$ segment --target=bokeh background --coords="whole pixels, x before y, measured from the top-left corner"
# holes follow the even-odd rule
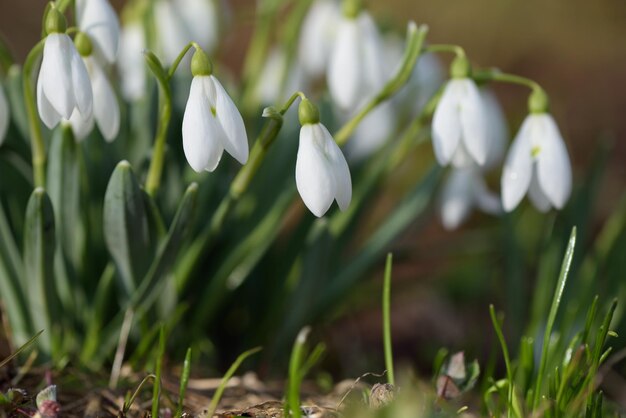
[[[464,0],[429,1],[425,0],[371,0],[368,5],[384,26],[403,31],[407,20],[429,24],[429,42],[461,44],[477,66],[498,68],[537,80],[550,94],[553,112],[567,141],[574,167],[575,183],[581,180],[589,170],[600,146],[609,147],[606,171],[599,186],[597,204],[594,209],[592,235],[616,207],[626,184],[626,0]],[[517,297],[521,305],[514,308],[526,313],[535,271],[525,272],[522,294],[511,295],[490,269],[501,261],[488,258],[498,244],[482,232],[494,226],[491,219],[476,214],[467,226],[453,233],[444,231],[434,216],[431,223],[420,226],[419,233],[409,229],[395,246],[396,258],[393,290],[393,331],[398,357],[427,371],[436,347],[446,346],[454,350],[464,349],[476,357],[484,357],[493,344],[487,309],[489,302],[496,302],[506,311]],[[371,280],[350,298],[340,317],[319,331],[338,354],[334,360],[343,374],[360,374],[373,364],[382,364],[379,303],[382,269],[371,272]],[[38,38],[41,15],[46,2],[42,0],[0,0],[0,32],[12,47],[16,57],[21,61]],[[221,58],[237,74],[253,27],[254,2],[250,0],[227,0],[232,12],[220,51]],[[526,112],[527,89],[501,85],[495,89],[509,116],[511,132],[515,132]],[[403,167],[390,184],[399,183],[411,167]],[[514,336],[522,327],[508,324]],[[124,1],[111,0],[119,10]],[[468,262],[474,256],[479,262]],[[463,271],[454,268],[463,264]],[[542,231],[530,231],[537,236]]]

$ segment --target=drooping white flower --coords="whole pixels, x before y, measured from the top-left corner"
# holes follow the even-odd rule
[[[490,170],[502,162],[509,138],[509,132],[507,120],[496,96],[490,89],[484,87],[479,90],[483,105],[485,120],[485,127],[488,135],[489,147],[485,163],[482,167],[483,171]]]
[[[446,229],[451,230],[457,228],[470,214],[473,208],[480,208],[483,212],[491,214],[498,214],[502,212],[502,207],[499,197],[489,190],[482,176],[481,170],[476,166],[473,167],[453,168],[450,173],[443,188],[440,204],[441,216],[442,223]]]
[[[257,82],[256,93],[261,103],[265,105],[269,105],[285,99],[285,95],[290,95],[292,92],[304,90],[304,79],[302,71],[298,63],[294,62],[291,66],[288,66],[287,55],[281,47],[275,47],[269,53],[266,61]]]
[[[42,61],[37,83],[37,102],[39,114],[45,125],[51,129],[63,118],[69,119],[76,108],[85,119],[91,114],[93,106],[93,98],[91,86],[86,68],[71,39],[64,33],[55,32],[48,35],[45,41]]]
[[[300,105],[300,121],[302,125],[300,135],[296,164],[296,183],[298,191],[307,207],[315,216],[320,217],[326,213],[332,204],[333,200],[336,200],[340,209],[344,210],[349,206],[352,195],[351,179],[348,165],[340,149],[325,126],[319,122],[319,115],[316,108],[305,98]],[[303,107],[309,109],[303,111]]]
[[[341,19],[341,13],[339,5],[336,0],[318,0],[312,4],[302,24],[302,29],[299,41],[299,54],[298,59],[305,74],[310,78],[318,78],[325,74],[328,64],[336,34],[337,27]]]
[[[182,127],[183,147],[187,159],[191,167],[197,172],[215,170],[225,150],[242,164],[247,162],[249,152],[247,136],[242,117],[237,108],[228,94],[217,79],[213,76],[210,62],[202,50],[196,50],[192,60],[192,72],[194,76],[191,84],[190,91],[184,114]]]
[[[473,80],[469,78],[453,78],[446,84],[441,98],[434,113],[432,124],[432,140],[436,158],[441,165],[445,166],[452,162],[456,154],[460,152],[466,154],[478,165],[482,165],[486,163],[490,145],[490,137],[487,130],[484,105],[477,87]]]
[[[3,143],[9,126],[10,118],[10,113],[9,106],[2,87],[0,83],[0,146]]]
[[[570,159],[563,139],[556,123],[551,115],[545,112],[529,114],[524,121],[508,152],[503,170],[501,183],[503,208],[507,211],[512,211],[519,203],[526,193],[537,209],[543,212],[547,211],[552,207],[560,209],[564,206],[570,196],[572,184],[572,173]]]
[[[111,142],[117,137],[120,125],[120,112],[118,103],[113,89],[111,84],[103,70],[93,56],[87,56],[82,58],[89,74],[93,96],[93,112],[86,117],[76,110],[72,114],[69,120],[75,137],[79,141],[84,139],[93,129],[95,122],[106,141]]]
[[[376,107],[363,118],[354,131],[352,137],[345,147],[347,157],[352,162],[357,162],[365,159],[381,148],[384,144],[394,132],[396,122],[394,108],[392,102],[386,102]]]
[[[364,101],[371,97],[379,91],[387,80],[382,51],[380,35],[372,18],[367,12],[361,11],[357,17],[353,18],[344,16],[340,21],[332,53],[330,59],[327,80],[330,93],[334,101],[344,110],[352,111]]]
[[[119,44],[120,30],[120,26],[118,18],[115,12],[107,0],[76,0],[76,8],[77,20],[79,28],[90,36],[97,54],[105,58],[108,63],[112,63],[116,60]]]
[[[117,63],[121,78],[122,95],[128,100],[139,100],[146,92],[146,69],[144,57],[142,52],[146,47],[145,33],[143,25],[139,21],[135,21],[123,26],[121,32],[119,56]]]

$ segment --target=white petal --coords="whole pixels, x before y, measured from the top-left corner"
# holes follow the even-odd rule
[[[216,99],[215,103],[217,118],[223,129],[225,136],[223,145],[226,151],[230,154],[242,164],[246,163],[248,159],[249,151],[248,141],[244,123],[241,114],[228,94],[224,89],[220,83],[214,76],[210,76],[215,89]]]
[[[138,23],[132,23],[123,27],[121,37],[118,65],[122,81],[122,92],[125,98],[129,100],[136,100],[140,98],[145,94],[146,78],[146,68],[142,52],[146,45],[145,40],[144,27]]]
[[[546,114],[536,116],[542,120],[543,134],[539,144],[540,149],[537,156],[537,172],[539,184],[542,190],[551,203],[555,208],[560,209],[564,206],[570,196],[572,185],[572,174],[571,165],[566,146],[557,125],[551,115]]]
[[[496,215],[501,214],[503,211],[501,197],[489,190],[486,184],[479,167],[475,165],[471,172],[474,192],[474,204],[482,211],[489,214]]]
[[[468,173],[468,169],[452,169],[443,189],[441,201],[441,218],[443,226],[449,230],[456,229],[470,214],[473,204],[473,189],[472,178]]]
[[[109,63],[113,63],[117,55],[119,44],[119,38],[120,28],[119,21],[115,12],[107,0],[82,0],[77,2],[76,7],[79,25],[80,28],[89,35],[98,54],[103,56]]]
[[[363,57],[363,69],[364,79],[368,92],[362,92],[363,98],[373,97],[384,85],[391,76],[394,68],[388,65],[384,62],[382,48],[382,40],[375,23],[369,13],[362,11],[357,19],[359,27],[360,39]]]
[[[346,160],[342,152],[325,126],[321,124],[315,124],[313,127],[313,134],[324,146],[324,151],[328,160],[334,178],[335,186],[335,198],[341,211],[347,209],[350,203],[352,195],[352,187],[350,171]]]
[[[378,106],[367,115],[358,125],[354,132],[353,136],[346,145],[346,152],[350,161],[360,161],[377,151],[389,138],[395,128],[394,123],[394,110],[391,102],[386,102]]]
[[[358,26],[356,21],[352,19],[343,19],[338,29],[337,38],[331,55],[327,77],[329,90],[334,101],[342,108],[346,110],[354,110],[355,108],[362,99],[364,93],[363,64],[363,54],[361,50],[361,40]]]
[[[287,63],[284,51],[280,48],[276,47],[270,51],[264,65],[257,82],[256,92],[261,102],[266,105],[272,104],[279,100]],[[291,89],[288,91],[296,91]]]
[[[434,112],[432,124],[432,138],[435,155],[439,163],[444,166],[450,162],[459,144],[461,136],[461,124],[459,112],[459,106],[460,94],[462,87],[458,82],[460,80],[450,80],[446,86],[439,102]]]
[[[315,216],[320,217],[324,215],[330,207],[335,196],[335,179],[331,168],[321,148],[325,139],[319,124],[314,125],[306,124],[300,129],[300,137],[296,163],[296,183],[298,191],[302,198],[305,204]],[[342,202],[345,203],[344,199],[342,195]]]
[[[176,5],[190,37],[189,41],[194,41],[198,42],[205,52],[210,53],[215,49],[218,39],[218,26],[219,24],[218,11],[214,0],[177,0]]]
[[[99,129],[106,141],[110,142],[116,138],[118,134],[120,125],[120,111],[118,102],[112,87],[103,70],[94,59],[89,58],[90,62],[87,65],[90,75],[94,99],[93,113]]]
[[[527,191],[531,181],[533,166],[533,160],[531,155],[532,139],[532,132],[535,128],[533,120],[529,115],[524,121],[508,152],[503,169],[501,183],[502,202],[504,210],[508,212],[512,211],[519,203]]]
[[[40,70],[38,77],[37,84],[37,100],[38,112],[41,118],[44,123],[49,129],[53,129],[57,125],[61,119],[61,115],[56,111],[45,95],[43,91],[42,75]]]
[[[203,77],[194,77],[191,84],[189,97],[185,109],[182,126],[183,147],[186,158],[190,165],[196,172],[200,172],[206,169],[210,171],[214,170],[220,161],[223,150],[224,133],[217,119],[212,113],[208,98],[205,93]]]
[[[93,113],[89,113],[85,118],[75,107],[71,117],[68,122],[70,123],[74,136],[77,141],[81,141],[85,139],[94,128],[94,118]]]
[[[503,111],[494,93],[489,88],[481,88],[480,93],[483,104],[483,108],[485,113],[487,134],[489,137],[489,148],[486,162],[483,169],[490,169],[497,165],[502,161],[509,135],[507,122]]]
[[[173,3],[168,0],[159,0],[154,3],[154,12],[155,24],[157,28],[157,37],[161,48],[164,64],[171,65],[188,42],[192,40],[189,32],[179,12]]]
[[[73,87],[71,66],[72,56],[71,50],[75,47],[67,34],[52,33],[46,37],[39,79],[42,84],[43,92],[51,105],[62,117],[69,119],[76,104]]]
[[[5,136],[9,126],[10,118],[9,107],[2,87],[0,84],[0,146],[4,142]]]
[[[303,22],[301,35],[299,43],[299,60],[304,71],[311,77],[315,78],[323,75],[327,67],[338,25],[341,17],[341,13],[337,3],[333,0],[321,0],[313,2]]]
[[[536,208],[541,212],[546,212],[550,210],[551,206],[550,202],[547,197],[543,192],[541,188],[540,184],[538,180],[537,166],[535,161],[533,168],[533,172],[530,185],[529,184],[528,196],[531,201]]]
[[[76,108],[84,115],[90,115],[93,111],[93,95],[91,83],[87,70],[83,61],[73,45],[72,43],[70,50],[70,55],[71,63],[73,94],[74,92]]]
[[[469,79],[457,80],[464,90],[460,104],[460,115],[462,130],[462,138],[468,152],[478,165],[484,165],[487,159],[487,156],[490,145],[489,136],[487,132],[485,115],[483,107],[483,102],[477,87],[473,81]]]

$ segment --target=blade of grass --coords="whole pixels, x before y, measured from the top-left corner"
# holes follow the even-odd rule
[[[179,396],[178,400],[177,407],[174,417],[177,418],[182,418],[183,405],[186,392],[188,384],[190,374],[191,360],[191,348],[188,348],[183,365],[179,390]]]
[[[3,367],[14,358],[36,341],[36,340],[44,331],[45,330],[41,330],[21,346],[12,354],[0,362],[0,369]]]
[[[507,417],[511,417],[511,412],[513,409],[513,375],[508,349],[507,345],[502,331],[500,322],[497,317],[494,306],[493,304],[490,304],[489,309],[490,315],[492,322],[494,328],[498,339],[500,343],[504,358],[508,382],[507,397]]]
[[[533,409],[534,411],[537,407],[540,399],[543,379],[547,365],[547,360],[549,343],[554,323],[568,275],[573,256],[576,240],[576,227],[573,227],[569,240],[564,258],[562,263],[561,270],[553,298],[551,307],[545,329],[539,368],[534,392]]]
[[[149,374],[142,380],[133,393],[129,398],[125,399],[124,403],[122,407],[122,416],[125,416],[134,402],[140,391],[143,387],[150,379],[154,380],[157,377],[153,374]]]
[[[392,346],[391,334],[390,311],[390,299],[391,277],[393,256],[392,253],[388,253],[386,263],[384,276],[382,308],[383,310],[383,336],[384,348],[385,366],[387,370],[388,382],[389,383],[395,386]]]
[[[305,346],[307,337],[310,332],[310,327],[306,326],[299,332],[294,344],[290,358],[289,369],[289,378],[286,397],[285,410],[285,417],[301,418],[300,401],[300,385],[303,377],[301,373],[301,366],[305,352]]]
[[[156,361],[155,374],[155,379],[153,388],[152,407],[152,417],[159,417],[159,402],[161,387],[161,383],[162,367],[163,359],[165,352],[166,337],[165,336],[165,329],[163,325],[160,332],[159,347]]]
[[[263,348],[257,347],[246,351],[237,357],[235,361],[227,371],[224,375],[210,403],[206,413],[206,417],[212,417],[216,410],[222,395],[225,389],[228,382],[237,370],[241,364],[245,360],[252,355],[258,352]]]

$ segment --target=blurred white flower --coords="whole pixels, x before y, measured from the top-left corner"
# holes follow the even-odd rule
[[[339,4],[334,0],[319,0],[313,2],[302,24],[302,29],[299,41],[299,61],[303,70],[308,77],[313,78],[317,78],[324,75],[328,64],[335,38],[337,29],[341,19],[341,12]]]
[[[0,146],[3,143],[9,126],[10,118],[10,109],[1,84],[0,85]]]
[[[461,168],[453,168],[449,174],[442,191],[440,206],[441,219],[444,227],[449,230],[457,228],[470,214],[473,208],[478,208],[487,213],[492,214],[498,214],[502,212],[502,208],[499,197],[488,190],[479,168],[475,165]]]
[[[326,213],[335,199],[341,210],[345,210],[351,201],[352,191],[351,179],[348,165],[340,149],[325,126],[320,123],[308,123],[301,126],[296,165],[296,183],[298,191],[307,207],[315,216],[320,217]]]
[[[275,47],[269,53],[266,61],[257,82],[256,93],[261,103],[265,105],[273,104],[286,98],[294,92],[304,90],[304,79],[302,71],[298,63],[294,62],[289,68],[287,61],[287,56],[283,49],[279,47]]]
[[[184,114],[182,127],[183,145],[185,155],[191,167],[197,172],[204,170],[211,171],[215,170],[222,156],[224,149],[242,164],[246,163],[249,153],[247,136],[242,117],[232,100],[217,79],[212,75],[195,75],[192,81],[189,96]]]
[[[46,38],[44,48],[43,57],[37,83],[37,103],[40,116],[45,125],[51,129],[63,118],[69,119],[75,108],[84,118],[88,118],[92,111],[93,105],[93,99],[91,86],[86,68],[72,41],[66,33],[50,33]]]
[[[503,170],[501,183],[503,208],[507,211],[511,211],[516,207],[527,192],[530,199],[537,209],[543,212],[547,211],[552,207],[560,209],[564,206],[570,196],[572,185],[572,172],[571,165],[567,150],[559,129],[552,116],[547,113],[532,113],[527,116],[522,125],[508,152]]]
[[[490,138],[488,131],[483,101],[475,82],[468,78],[452,78],[446,85],[441,98],[434,113],[432,125],[432,137],[435,156],[441,165],[446,166],[455,159],[457,167],[459,159],[454,155],[458,153],[468,157],[478,165],[485,165],[490,146]]]
[[[145,33],[144,28],[140,21],[134,21],[123,26],[121,32],[119,58],[117,62],[118,69],[121,77],[121,87],[124,98],[128,100],[137,100],[144,96],[146,92],[146,68],[143,51],[146,47]]]
[[[93,111],[85,117],[75,109],[69,120],[75,137],[79,141],[83,140],[93,129],[94,125],[94,120],[103,136],[106,141],[111,142],[117,137],[120,125],[120,112],[118,102],[111,84],[101,67],[93,56],[82,57],[88,72],[93,94]]]
[[[485,163],[482,168],[485,171],[493,168],[502,162],[509,138],[509,132],[507,120],[496,96],[490,89],[484,87],[479,90],[480,96],[482,100],[486,122],[486,130],[489,143],[489,147]]]
[[[343,110],[352,111],[364,101],[368,99],[378,92],[387,80],[387,72],[384,67],[383,56],[380,35],[370,15],[363,10],[356,18],[341,17],[329,64],[327,79],[329,90],[332,98]]]
[[[118,52],[120,32],[120,26],[118,18],[115,12],[107,0],[76,0],[76,12],[78,25],[81,30],[89,35],[93,43],[97,54],[105,58],[107,62],[112,63],[115,61]]]
[[[391,102],[385,102],[372,110],[366,116],[358,125],[354,131],[351,139],[347,143],[345,147],[347,157],[352,162],[356,162],[361,161],[380,149],[389,138],[394,131],[396,122],[394,106]]]

